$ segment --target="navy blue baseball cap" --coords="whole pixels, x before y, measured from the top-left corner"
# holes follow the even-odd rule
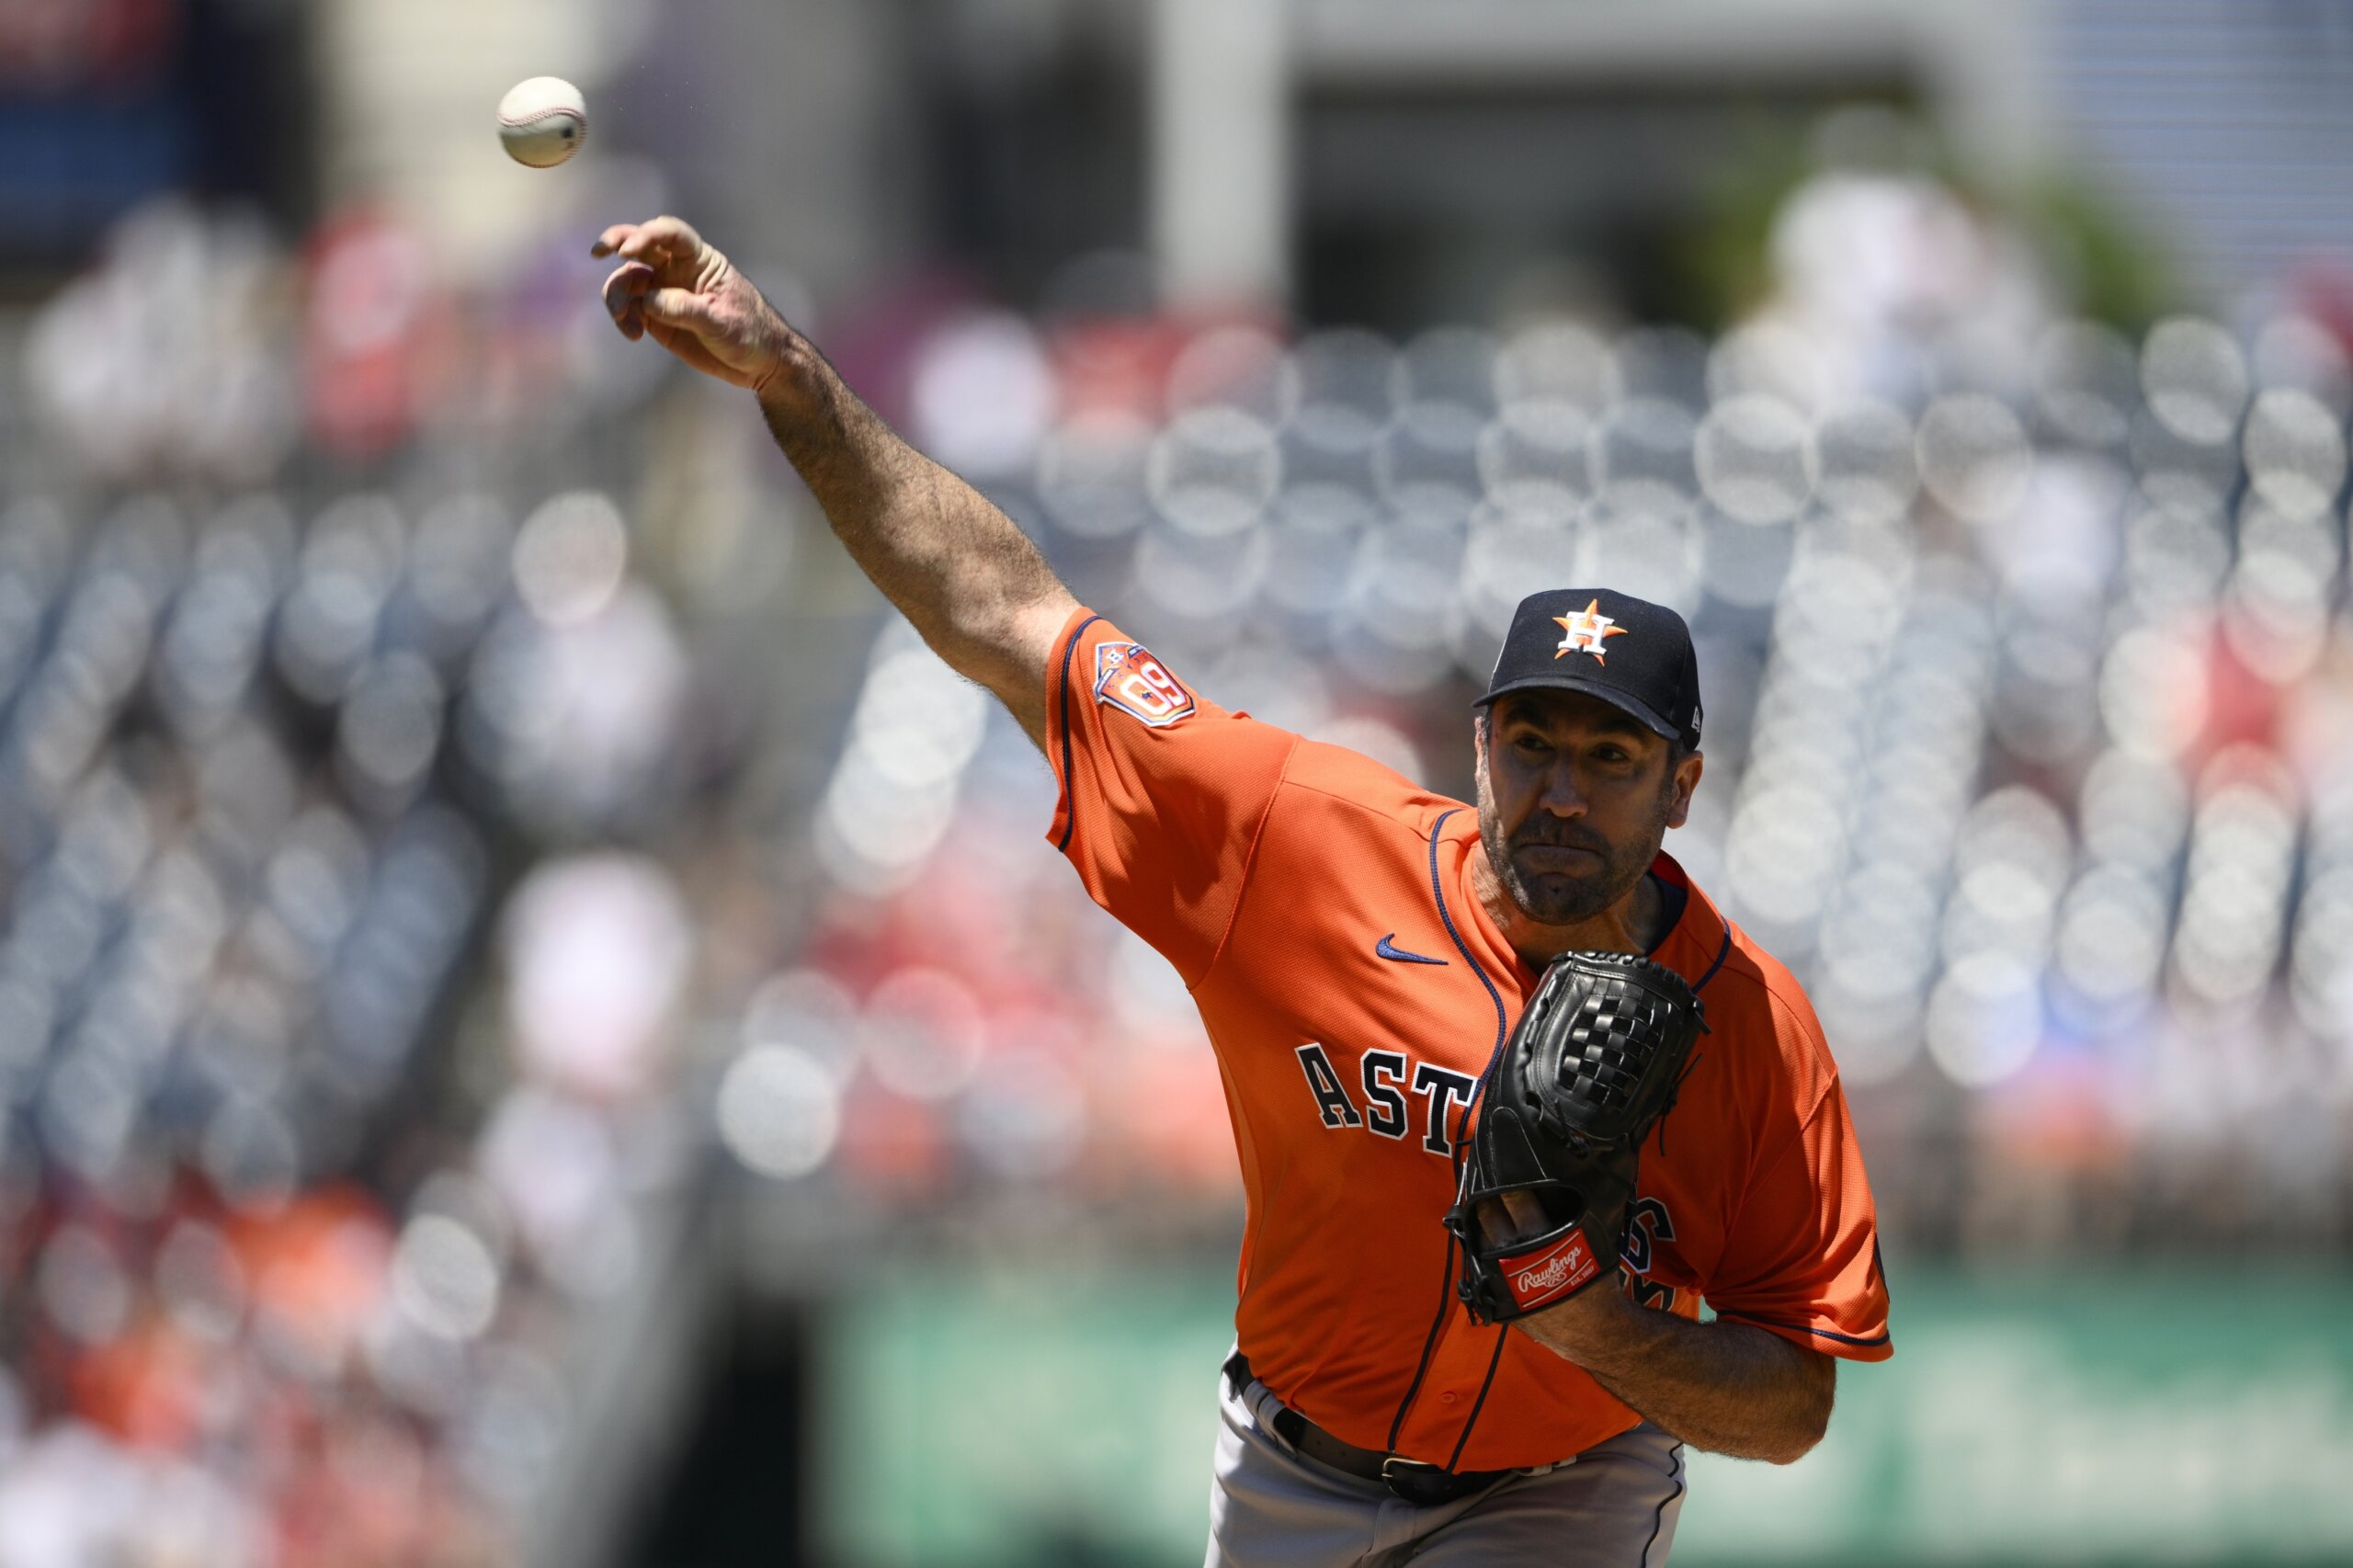
[[[1551,688],[1586,692],[1623,710],[1660,735],[1696,749],[1699,743],[1702,716],[1696,656],[1687,623],[1674,609],[1605,588],[1545,590],[1519,601],[1486,690],[1474,706],[1483,706],[1510,692]]]

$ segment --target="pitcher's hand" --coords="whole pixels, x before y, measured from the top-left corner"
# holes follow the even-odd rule
[[[665,215],[642,224],[617,224],[605,231],[592,250],[595,256],[620,256],[623,263],[606,279],[603,293],[606,307],[623,334],[633,341],[647,335],[693,368],[738,386],[758,390],[786,363],[794,334],[780,315],[731,263],[682,220]]]

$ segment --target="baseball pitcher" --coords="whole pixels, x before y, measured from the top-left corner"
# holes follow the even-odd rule
[[[605,297],[619,327],[749,392],[852,557],[949,665],[996,694],[1051,762],[1060,791],[1048,835],[1099,903],[1163,953],[1190,986],[1220,1062],[1248,1199],[1233,1352],[1223,1367],[1207,1568],[1656,1564],[1666,1559],[1684,1488],[1684,1447],[1787,1463],[1817,1443],[1830,1415],[1837,1361],[1891,1355],[1872,1201],[1832,1058],[1800,984],[1724,916],[1660,846],[1702,778],[1702,716],[1693,644],[1673,610],[1597,587],[1539,591],[1521,603],[1472,723],[1476,805],[1438,797],[1364,757],[1220,709],[1121,630],[1076,603],[1026,536],[978,493],[899,439],[720,254],[675,217],[607,230],[597,250],[620,258]]]

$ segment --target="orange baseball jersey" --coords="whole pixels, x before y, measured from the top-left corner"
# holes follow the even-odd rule
[[[1349,1443],[1470,1471],[1547,1465],[1631,1427],[1640,1418],[1580,1369],[1514,1330],[1472,1324],[1458,1301],[1442,1214],[1453,1198],[1455,1146],[1485,1071],[1538,981],[1473,897],[1470,869],[1482,849],[1474,808],[1426,790],[1356,753],[1303,738],[1207,702],[1108,621],[1081,610],[1063,630],[1048,667],[1048,752],[1062,789],[1050,834],[1097,902],[1174,963],[1197,1001],[1222,1074],[1248,1201],[1235,1326],[1253,1370],[1281,1401]],[[1696,1319],[1700,1306],[1840,1357],[1876,1360],[1891,1354],[1872,1201],[1832,1058],[1802,987],[1661,854],[1653,869],[1683,900],[1681,915],[1652,956],[1698,985],[1709,1026],[1675,1108],[1644,1149],[1623,1252],[1621,1283],[1637,1301]]]

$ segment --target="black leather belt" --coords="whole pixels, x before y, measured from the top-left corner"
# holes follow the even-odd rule
[[[1272,1422],[1277,1434],[1302,1454],[1347,1473],[1384,1485],[1396,1496],[1417,1506],[1433,1506],[1458,1500],[1519,1472],[1514,1470],[1459,1472],[1394,1454],[1360,1448],[1342,1440],[1286,1406],[1279,1408]],[[1225,1363],[1223,1371],[1237,1397],[1254,1378],[1247,1358],[1238,1351]]]

